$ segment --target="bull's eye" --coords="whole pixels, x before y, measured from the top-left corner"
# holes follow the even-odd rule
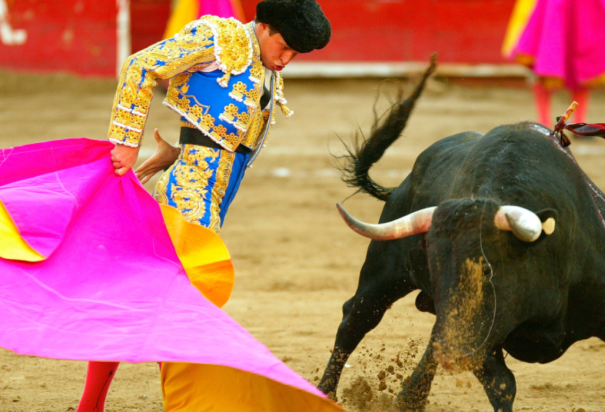
[[[488,276],[491,275],[492,271],[491,267],[488,265],[483,265],[482,271],[484,276]]]

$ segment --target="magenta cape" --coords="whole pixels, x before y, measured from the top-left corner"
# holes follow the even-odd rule
[[[605,0],[538,0],[529,19],[512,51],[511,57],[522,55],[531,57],[533,61],[532,68],[538,76],[560,78],[568,89],[575,89],[595,81],[601,76],[605,74],[605,54],[603,49],[605,45]]]
[[[20,354],[59,359],[138,362],[157,361],[189,362],[224,366],[258,375],[305,392],[320,401],[323,410],[336,410],[320,391],[286,366],[224,312],[204,298],[190,283],[178,258],[164,223],[159,206],[140,184],[132,172],[121,178],[114,174],[110,160],[111,143],[86,139],[69,139],[0,150],[0,198],[24,239],[46,259],[37,263],[0,259],[0,346]]]

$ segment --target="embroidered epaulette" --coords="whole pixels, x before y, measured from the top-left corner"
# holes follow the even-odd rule
[[[255,119],[261,116],[259,104],[263,88],[265,71],[260,58],[260,49],[253,30],[253,22],[245,26],[232,19],[223,19],[211,16],[205,16],[190,25],[191,31],[202,28],[211,33],[216,62],[223,67],[210,71],[203,71],[192,73],[184,73],[172,79],[165,99],[164,104],[181,115],[183,118],[227,150],[234,151],[241,143],[253,144],[257,139],[244,139],[250,136],[249,128],[257,123]],[[231,28],[242,26],[243,30],[227,30],[220,35],[218,27],[222,27],[223,23],[236,25]],[[242,48],[242,44],[250,44],[250,49]],[[248,63],[248,49],[253,52]],[[246,52],[246,58],[236,58]],[[220,47],[219,58],[216,47]],[[232,71],[222,69],[231,67]],[[240,36],[237,39],[231,36]]]
[[[234,18],[230,18],[226,19],[215,16],[207,15],[191,23],[193,25],[203,25],[209,27],[213,33],[214,41],[214,54],[220,70],[225,74],[217,80],[222,87],[227,88],[231,75],[238,75],[245,72],[252,62],[253,50],[252,41],[248,32],[243,24]]]

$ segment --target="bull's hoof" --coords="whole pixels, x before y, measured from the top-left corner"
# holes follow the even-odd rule
[[[338,401],[336,395],[336,389],[334,389],[332,383],[332,379],[328,379],[326,382],[322,382],[316,387],[323,393],[328,396],[328,398],[336,402]]]
[[[422,401],[412,400],[403,398],[401,394],[397,396],[399,409],[402,412],[424,412],[428,402],[426,400]]]
[[[426,397],[419,394],[414,391],[410,388],[409,381],[409,377],[403,384],[403,389],[397,396],[398,405],[401,412],[424,412],[427,404],[428,404]]]

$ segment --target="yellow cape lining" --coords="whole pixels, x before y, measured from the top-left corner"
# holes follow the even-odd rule
[[[5,206],[0,201],[0,257],[6,259],[33,262],[43,261],[46,258],[33,249],[21,236],[19,231],[7,210]]]
[[[221,412],[226,411],[249,412],[346,412],[331,400],[312,395],[300,389],[283,384],[262,376],[232,368],[218,365],[181,363],[162,363],[161,372],[165,412]]]
[[[171,206],[160,205],[166,226],[179,258],[192,284],[209,300],[217,306],[222,307],[228,300],[232,290],[234,281],[234,269],[227,248],[220,237],[212,231],[202,226],[185,221],[180,212]]]

